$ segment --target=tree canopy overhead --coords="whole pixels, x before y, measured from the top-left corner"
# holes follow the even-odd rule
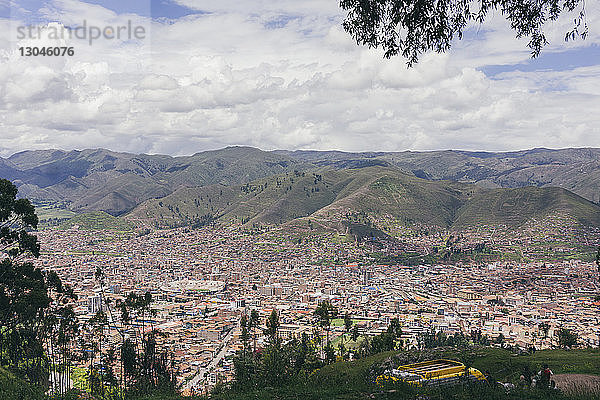
[[[483,23],[491,11],[498,10],[508,20],[517,38],[528,38],[533,57],[537,57],[542,49],[548,42],[544,33],[544,27],[547,22],[556,20],[564,12],[575,13],[572,30],[566,33],[565,40],[572,40],[578,37],[585,39],[588,29],[585,17],[584,0],[340,0],[340,6],[349,13],[343,23],[344,28],[359,44],[384,49],[386,59],[400,54],[407,58],[409,67],[417,62],[421,54],[430,50],[444,52],[449,49],[454,38],[461,39],[464,31],[470,22]]]

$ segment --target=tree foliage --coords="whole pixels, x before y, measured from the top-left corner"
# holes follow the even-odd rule
[[[261,388],[269,386],[280,386],[292,381],[300,374],[304,372],[311,372],[323,365],[317,354],[318,341],[316,337],[311,337],[305,333],[288,341],[284,342],[278,333],[280,324],[278,313],[274,309],[265,321],[267,329],[263,332],[269,337],[266,347],[259,351],[249,352],[244,348],[237,352],[233,360],[235,380],[232,387],[239,390],[247,390],[251,388]],[[240,325],[243,332],[251,320],[258,320],[258,313],[252,312],[249,319],[245,314],[241,316]]]
[[[275,343],[278,338],[278,332],[280,323],[278,313],[274,308],[269,316],[266,322],[266,328],[265,333],[269,338],[271,343]]]
[[[317,319],[319,326],[325,329],[326,333],[326,345],[329,346],[329,333],[332,320],[337,317],[338,311],[336,307],[331,304],[327,299],[318,305],[314,312],[314,315]]]
[[[548,21],[556,21],[563,12],[576,12],[572,30],[566,33],[565,40],[572,40],[578,37],[585,38],[588,31],[583,0],[548,0],[532,1],[510,0],[486,0],[482,1],[464,0],[340,0],[340,6],[349,13],[343,23],[344,28],[358,44],[384,49],[386,58],[400,54],[408,59],[408,65],[412,66],[424,52],[431,50],[438,52],[447,52],[455,38],[461,39],[470,22],[483,23],[491,12],[498,11],[508,20],[517,37],[529,38],[528,45],[532,52],[532,56],[536,57],[548,42],[543,29]]]
[[[447,335],[442,331],[436,331],[432,329],[419,335],[417,338],[419,350],[429,349],[446,346],[458,348],[465,348],[469,346],[468,337],[461,332],[456,333],[453,335]],[[499,335],[502,341],[504,340],[502,334]]]
[[[111,326],[120,333],[121,342],[117,348],[108,349],[120,355],[120,360],[124,381],[120,386],[130,393],[145,394],[157,392],[175,393],[175,378],[173,360],[170,351],[161,345],[164,335],[154,327],[153,322],[155,311],[151,306],[153,301],[152,295],[148,292],[141,294],[132,292],[128,294],[124,300],[117,303],[116,307],[120,312],[120,322]],[[110,369],[113,364],[105,362],[105,368]],[[148,330],[146,324],[150,325]]]
[[[558,344],[560,348],[567,349],[577,346],[578,339],[578,335],[574,332],[569,329],[565,328],[560,328],[557,333],[558,339]]]
[[[170,353],[161,347],[162,336],[153,326],[152,297],[150,293],[139,294],[132,292],[114,308],[104,295],[106,277],[100,268],[96,269],[95,277],[100,287],[100,310],[85,324],[80,323],[73,309],[76,298],[73,288],[63,283],[55,271],[35,267],[32,262],[20,262],[20,257],[30,256],[39,257],[40,247],[36,236],[31,233],[37,226],[38,220],[33,205],[26,199],[17,199],[17,188],[9,181],[0,178],[0,251],[4,257],[0,259],[0,366],[31,382],[44,387],[53,395],[61,395],[68,389],[74,361],[88,361],[88,366],[84,379],[84,387],[97,397],[108,398],[126,392],[148,393],[157,391],[175,393],[175,377]],[[120,335],[120,343],[109,337],[115,332]],[[116,374],[114,368],[120,366],[121,374]],[[121,312],[118,316],[112,314],[117,311]]]
[[[0,250],[4,256],[0,264],[0,365],[7,367],[18,375],[35,382],[46,382],[56,362],[53,358],[55,345],[63,349],[70,331],[73,314],[66,304],[74,295],[72,289],[63,284],[56,273],[44,271],[36,267],[30,262],[18,262],[19,257],[27,255],[39,256],[40,247],[36,237],[29,232],[37,227],[38,220],[33,205],[26,199],[17,199],[17,188],[8,180],[0,179]],[[52,350],[49,354],[45,351],[44,344],[52,344]]]
[[[29,231],[37,228],[38,222],[38,218],[35,213],[35,209],[28,199],[16,199],[18,189],[13,183],[5,179],[0,179],[0,250],[13,259],[25,254],[29,253],[36,257],[39,257],[40,246],[35,235],[30,234]]]
[[[378,335],[371,338],[366,337],[361,343],[356,356],[361,357],[366,357],[370,355],[393,350],[399,348],[403,344],[398,340],[402,334],[401,326],[398,319],[394,317],[391,321],[386,331]]]

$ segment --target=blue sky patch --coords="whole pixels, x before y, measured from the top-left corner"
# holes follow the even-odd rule
[[[264,23],[264,27],[268,29],[275,29],[284,28],[290,21],[295,19],[299,17],[287,15],[279,15],[279,16],[272,18],[266,22]]]
[[[499,74],[518,71],[523,72],[530,72],[546,70],[559,71],[564,71],[571,70],[576,68],[594,66],[600,64],[600,46],[593,44],[589,46],[566,50],[559,52],[542,52],[538,58],[530,59],[523,63],[507,65],[490,65],[479,68],[489,77],[493,77]]]
[[[151,17],[156,20],[171,19],[171,20],[181,18],[189,15],[201,13],[178,4],[171,0],[145,0],[141,1],[137,0],[130,1],[114,0],[88,0],[82,3],[92,4],[101,6],[118,14],[134,14],[145,17]],[[41,20],[39,10],[43,7],[53,7],[52,2],[41,1],[37,0],[20,0],[17,7],[10,7],[4,4],[0,5],[0,17],[5,18],[19,19],[29,23],[48,22]]]

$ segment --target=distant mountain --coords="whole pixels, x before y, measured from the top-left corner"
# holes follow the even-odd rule
[[[299,171],[265,178],[241,185],[216,185],[181,188],[164,198],[148,200],[124,217],[138,225],[165,227],[199,224],[215,220],[224,223],[236,222],[248,225],[277,225],[301,222],[315,228],[342,230],[352,227],[371,226],[375,229],[385,230],[384,225],[422,225],[456,229],[486,225],[503,225],[518,227],[533,219],[541,219],[557,214],[571,218],[583,225],[600,226],[600,206],[561,188],[545,188],[489,189],[470,184],[447,181],[432,181],[409,175],[393,167],[371,166],[357,169],[341,169],[323,168],[317,171]]]
[[[45,150],[20,152],[6,159],[0,158],[0,176],[14,181],[19,187],[19,194],[34,200],[57,202],[75,212],[104,211],[113,215],[125,214],[147,200],[161,198],[194,187],[216,185],[233,186],[296,171],[312,173],[324,169],[341,171],[371,167],[395,167],[409,175],[431,181],[450,180],[463,183],[472,183],[484,188],[561,187],[596,203],[600,202],[600,149],[565,149],[559,150],[539,149],[502,153],[455,151],[350,153],[335,151],[264,151],[249,147],[230,147],[220,150],[203,152],[183,157],[122,153],[101,149],[77,151]],[[314,211],[313,206],[290,213]]]
[[[500,153],[459,151],[454,150],[423,152],[399,152],[359,153],[304,151],[277,151],[277,153],[300,161],[309,162],[315,165],[341,167],[345,164],[368,160],[372,163],[385,163],[399,167],[406,172],[425,179],[434,180],[450,180],[468,183],[475,183],[484,187],[494,187],[515,188],[528,186],[547,187],[551,186],[562,187],[596,203],[600,203],[600,149],[590,148],[553,150],[540,148],[522,151]]]
[[[113,152],[103,149],[65,152],[59,150],[27,151],[16,154],[7,159],[0,159],[0,176],[15,181],[20,190],[19,195],[35,200],[54,201],[68,204],[68,208],[74,211],[104,211],[114,215],[119,215],[132,209],[145,200],[164,197],[183,185],[208,185],[217,183],[232,184],[240,183],[302,167],[301,163],[287,157],[247,147],[232,147],[220,150],[204,152],[185,157],[174,157],[159,155],[140,155]]]

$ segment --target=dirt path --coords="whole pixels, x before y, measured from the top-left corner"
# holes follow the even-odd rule
[[[580,374],[560,374],[552,376],[552,378],[556,383],[558,388],[567,393],[576,393],[580,392],[591,393],[596,393],[600,394],[600,376]]]

